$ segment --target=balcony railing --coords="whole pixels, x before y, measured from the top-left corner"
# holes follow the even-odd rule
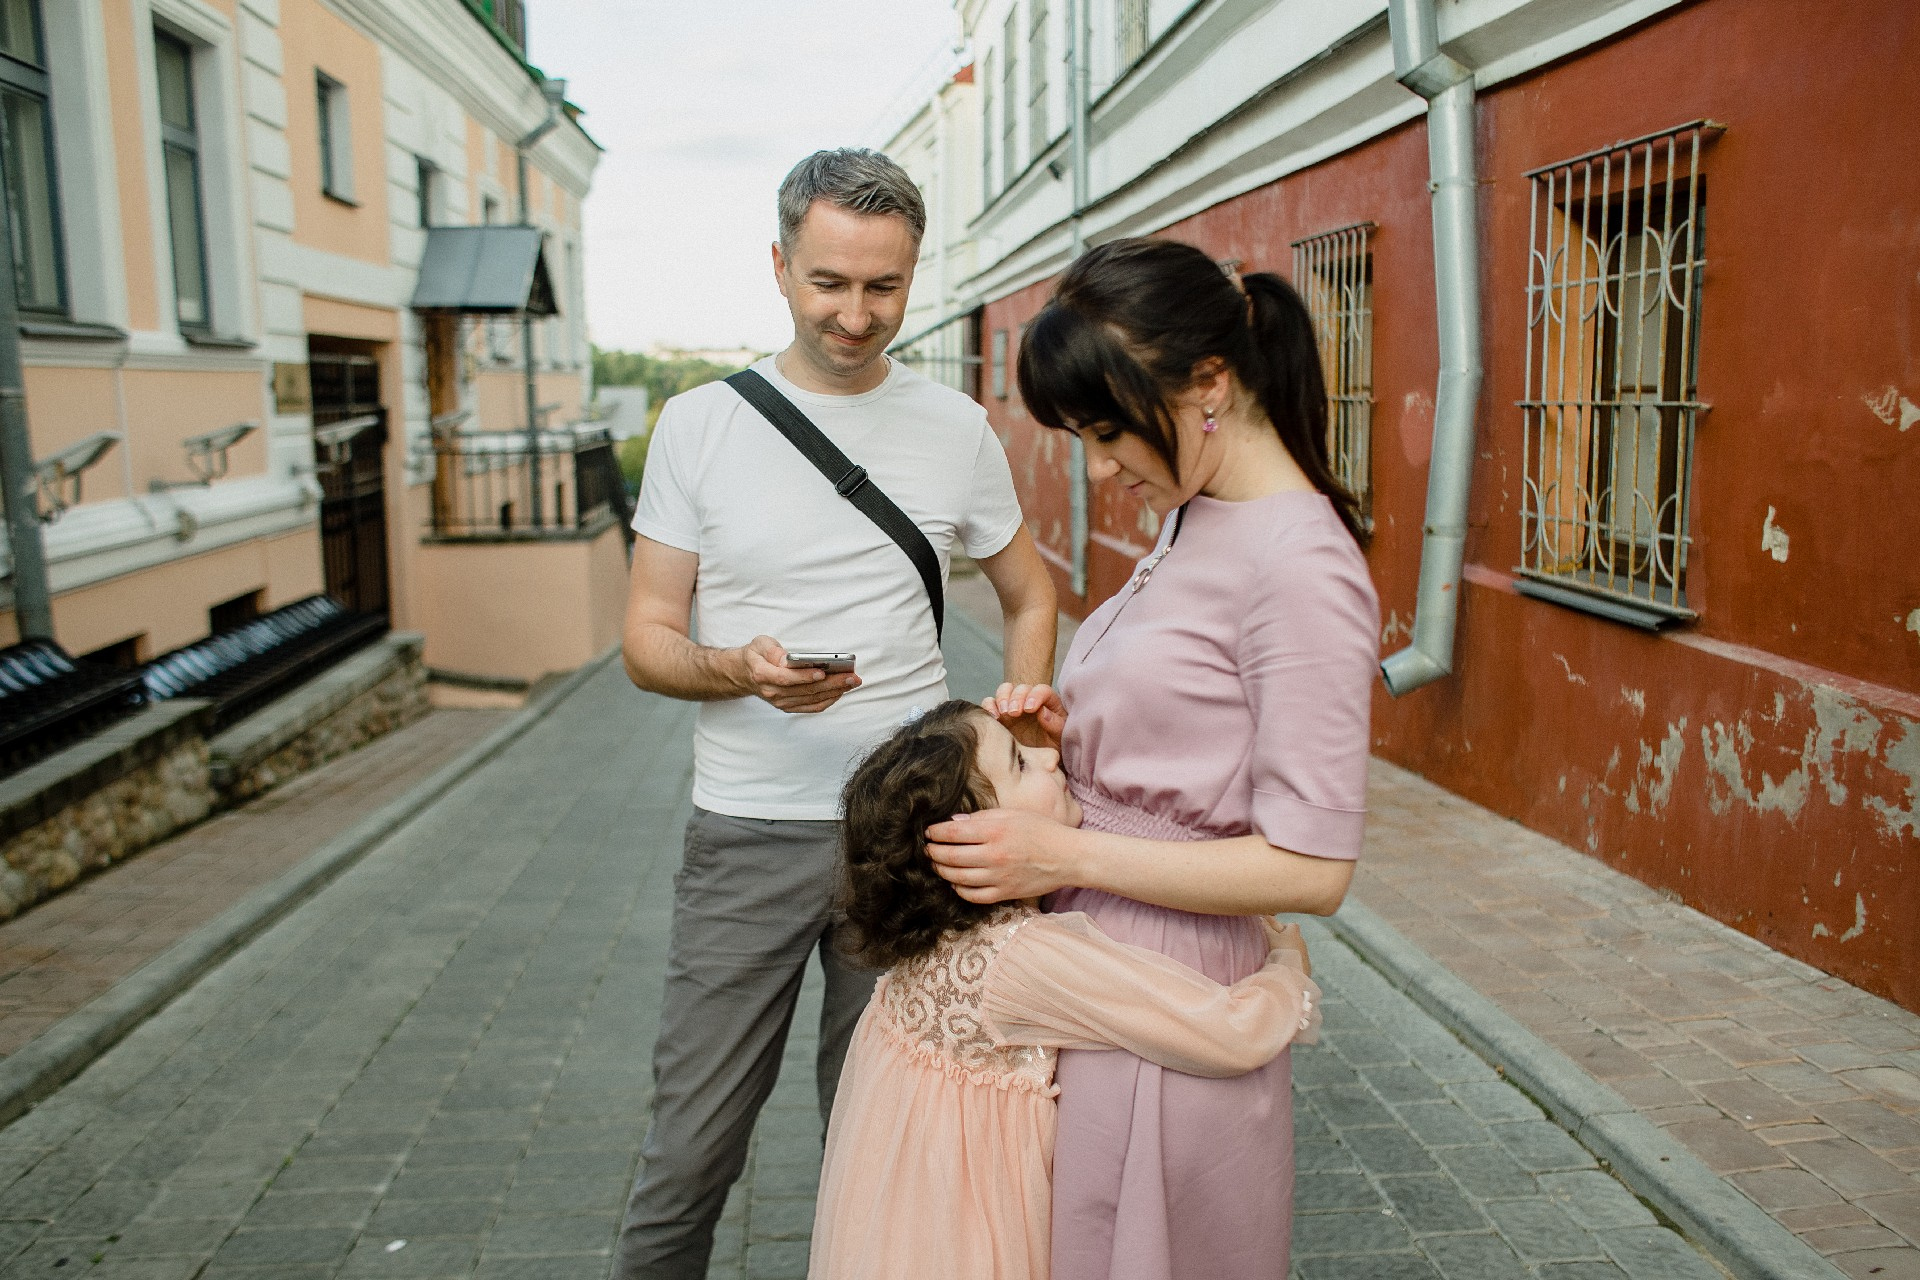
[[[605,428],[583,427],[539,433],[537,457],[530,466],[530,442],[525,432],[445,433],[434,440],[435,465],[431,522],[434,537],[451,540],[570,539],[595,536],[611,523],[628,524],[632,514],[613,443]]]

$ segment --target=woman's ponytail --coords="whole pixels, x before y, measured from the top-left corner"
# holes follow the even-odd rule
[[[1356,542],[1365,548],[1370,536],[1355,497],[1333,472],[1328,456],[1328,401],[1318,345],[1309,310],[1295,289],[1275,273],[1257,272],[1241,278],[1249,301],[1249,349],[1237,370],[1290,453],[1318,491],[1326,496]]]

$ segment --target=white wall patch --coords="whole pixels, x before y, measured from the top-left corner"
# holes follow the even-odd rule
[[[1762,529],[1761,549],[1770,554],[1778,562],[1786,562],[1789,556],[1789,536],[1786,531],[1775,524],[1776,508],[1769,506]]]

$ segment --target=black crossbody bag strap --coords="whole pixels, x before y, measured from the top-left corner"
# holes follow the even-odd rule
[[[724,379],[772,425],[833,485],[834,489],[899,545],[919,573],[931,606],[937,638],[944,635],[944,599],[938,555],[917,524],[868,478],[866,470],[850,461],[806,415],[760,374],[747,368]]]

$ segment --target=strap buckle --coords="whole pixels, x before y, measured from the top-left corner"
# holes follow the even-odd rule
[[[834,486],[836,492],[839,496],[849,499],[860,489],[868,483],[868,473],[864,467],[855,464]]]

